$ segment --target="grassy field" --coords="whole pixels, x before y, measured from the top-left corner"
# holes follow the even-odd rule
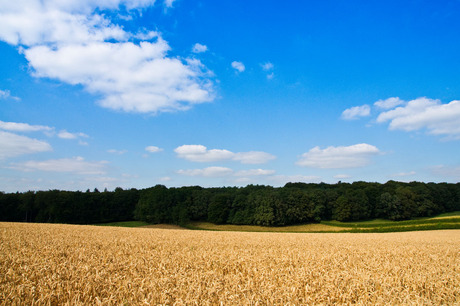
[[[460,230],[394,233],[325,233],[321,234],[303,233],[273,233],[198,231],[150,228],[133,228],[48,224],[0,223],[0,305],[60,304],[83,305],[92,304],[111,305],[115,304],[134,305],[144,304],[179,305],[191,304],[204,305],[243,305],[364,304],[369,305],[400,304],[460,304]]]
[[[278,227],[269,227],[249,225],[234,225],[228,224],[218,225],[207,222],[190,222],[185,228],[197,230],[226,231],[259,232],[290,232],[294,233],[355,232],[393,232],[448,229],[460,229],[460,212],[452,212],[433,217],[402,221],[393,221],[381,219],[377,219],[365,221],[355,222],[324,221],[320,223],[297,225]],[[145,222],[137,221],[127,221],[123,222],[104,223],[96,225],[103,226],[132,227],[143,227],[173,229],[181,228],[179,226],[162,224],[151,225]]]
[[[187,228],[197,230],[225,231],[257,232],[280,232],[303,233],[309,233],[332,232],[339,232],[343,231],[352,230],[352,227],[347,228],[324,224],[323,223],[317,224],[311,224],[295,225],[279,227],[253,226],[255,225],[236,225],[224,224],[220,225],[207,222],[193,222],[189,224],[188,223]]]
[[[221,231],[232,231],[255,232],[284,232],[303,233],[338,232],[395,232],[408,231],[429,230],[452,229],[460,229],[460,212],[454,212],[452,213],[444,214],[434,217],[403,221],[394,221],[379,219],[356,222],[323,221],[318,224],[313,224],[297,225],[278,227],[268,227],[248,225],[218,225],[206,222],[192,222],[187,227],[191,229]]]

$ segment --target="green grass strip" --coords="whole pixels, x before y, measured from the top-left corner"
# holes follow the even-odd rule
[[[125,227],[137,227],[149,225],[148,223],[140,221],[125,221],[121,222],[117,222],[105,223],[96,224],[94,225],[101,226],[106,226]]]

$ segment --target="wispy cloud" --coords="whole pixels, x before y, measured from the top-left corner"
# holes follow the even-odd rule
[[[261,65],[262,69],[265,71],[269,71],[273,69],[274,67],[274,66],[271,62],[267,62],[262,64]]]
[[[164,0],[164,5],[168,8],[172,8],[173,6],[173,2],[174,4],[175,0]]]
[[[235,176],[241,176],[245,177],[250,176],[262,176],[273,175],[275,172],[275,170],[261,169],[251,169],[247,170],[241,170],[235,173]]]
[[[370,115],[370,106],[368,105],[361,105],[363,106],[358,106],[352,107],[343,111],[341,118],[345,120],[352,120],[357,119],[360,117],[365,117]]]
[[[366,166],[370,161],[370,157],[380,154],[379,148],[365,143],[348,146],[338,146],[336,147],[332,146],[322,149],[318,146],[303,154],[297,163],[298,165],[307,167],[318,168],[353,168]]]
[[[273,155],[269,153],[258,151],[251,151],[247,152],[243,152],[235,153],[234,157],[231,159],[238,161],[239,161],[243,164],[258,164],[267,163],[268,161],[276,159],[276,156]]]
[[[199,169],[178,170],[177,173],[182,175],[191,176],[213,177],[223,177],[228,176],[233,174],[233,170],[229,168],[223,167],[206,167],[208,168],[200,169]]]
[[[394,177],[403,177],[412,176],[416,174],[416,172],[415,171],[411,171],[409,172],[401,172],[393,174]]]
[[[47,142],[12,133],[8,132],[0,131],[0,159],[2,159],[28,154],[52,151],[51,145]]]
[[[276,173],[274,170],[260,169],[254,169],[240,170],[235,172],[233,169],[225,167],[207,167],[202,169],[196,169],[178,170],[177,173],[181,175],[200,177],[217,177],[234,178],[234,182],[249,182],[251,177],[268,177]]]
[[[106,151],[109,153],[118,155],[122,155],[128,152],[127,150],[120,150],[114,149],[110,149]]]
[[[156,146],[148,146],[145,148],[145,152],[146,151],[150,153],[157,153],[163,151],[163,149]]]
[[[351,176],[347,174],[339,174],[332,176],[336,179],[346,179],[351,178]]]
[[[99,161],[93,162],[85,161],[83,157],[75,157],[73,158],[67,158],[50,160],[40,161],[28,161],[20,163],[12,163],[11,168],[18,170],[28,172],[35,171],[60,172],[93,175],[98,175],[106,173],[107,161]]]
[[[194,53],[203,53],[207,51],[208,49],[206,45],[203,45],[199,43],[197,43],[193,46],[192,51]]]
[[[383,100],[379,100],[374,103],[375,106],[379,108],[384,110],[391,109],[399,105],[404,104],[404,101],[402,100],[398,97],[393,97]]]
[[[59,138],[64,139],[71,139],[84,138],[88,138],[89,136],[85,134],[80,132],[81,133],[71,133],[65,130],[61,130],[57,135]]]
[[[0,90],[0,99],[11,99],[16,101],[20,101],[22,99],[18,98],[20,97],[12,96],[10,91],[8,90]]]
[[[0,129],[3,130],[11,131],[16,132],[30,132],[43,131],[50,132],[54,130],[54,128],[48,126],[38,125],[32,125],[25,123],[8,122],[0,121]]]
[[[44,132],[48,137],[56,136],[62,139],[78,139],[80,145],[87,145],[89,144],[81,139],[90,137],[82,132],[76,133],[71,133],[66,130],[62,130],[56,134],[54,126],[52,127],[41,125],[33,125],[26,123],[8,122],[0,121],[0,130],[10,131],[20,133],[40,132]]]

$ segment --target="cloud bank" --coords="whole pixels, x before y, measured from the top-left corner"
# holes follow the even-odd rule
[[[55,79],[73,85],[81,85],[88,91],[100,97],[97,103],[103,107],[127,112],[152,113],[168,111],[185,110],[197,104],[214,100],[213,84],[209,77],[211,74],[199,60],[169,56],[170,47],[157,31],[148,31],[133,33],[127,32],[110,18],[113,12],[127,14],[131,19],[139,18],[139,11],[154,4],[155,0],[115,0],[99,1],[83,0],[53,1],[53,0],[8,1],[0,7],[0,39],[19,48],[29,62],[35,76]],[[173,1],[165,1],[164,6],[172,7]]]
[[[377,117],[377,122],[382,123],[389,122],[389,129],[394,130],[413,131],[426,129],[429,134],[436,135],[450,136],[454,138],[460,139],[460,100],[454,100],[447,104],[442,104],[439,100],[435,100],[426,98],[419,98],[408,102],[403,106],[398,107],[394,109],[383,112]]]
[[[448,103],[442,103],[440,100],[423,97],[408,101],[404,101],[398,97],[393,97],[383,100],[379,100],[374,103],[375,110],[379,113],[374,121],[381,124],[388,123],[389,130],[400,130],[410,132],[423,130],[432,135],[443,136],[447,139],[460,139],[460,104],[460,100],[454,100]],[[370,107],[366,105],[348,108],[342,114],[342,119],[348,120],[357,119],[357,118],[370,115]]]

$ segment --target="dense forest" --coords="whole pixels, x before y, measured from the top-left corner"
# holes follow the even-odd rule
[[[131,220],[138,220],[153,223],[185,224],[190,221],[206,221],[218,224],[238,224],[276,226],[316,222],[323,220],[354,221],[381,218],[392,220],[405,220],[417,217],[427,217],[442,213],[460,210],[460,184],[411,182],[407,183],[389,181],[385,184],[364,182],[327,184],[288,183],[284,187],[276,188],[270,186],[252,185],[241,187],[202,188],[198,186],[175,188],[170,188],[160,185],[141,190],[117,188],[113,191],[61,191],[57,190],[17,193],[0,193],[0,221],[90,224]]]

